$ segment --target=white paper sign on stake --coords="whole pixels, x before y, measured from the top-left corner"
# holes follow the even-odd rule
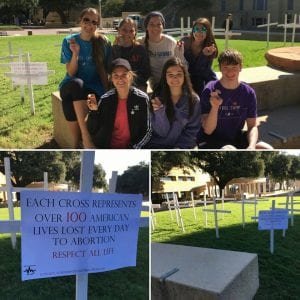
[[[136,265],[137,243],[142,199],[142,195],[124,194],[109,194],[66,192],[23,191],[21,195],[21,213],[22,262],[21,266],[22,280],[71,275],[85,273],[102,272]]]
[[[6,73],[6,75],[12,78],[13,84],[18,85],[27,85],[28,83],[28,79],[30,76],[30,81],[32,85],[47,85],[48,83],[48,76],[51,72],[47,69],[47,63],[45,62],[29,62],[27,66],[26,63],[22,62],[12,62],[14,63],[10,63],[11,71],[10,73]]]
[[[258,229],[261,230],[286,229],[284,230],[288,229],[288,210],[286,209],[271,209],[273,210],[265,211],[259,211],[259,220]]]

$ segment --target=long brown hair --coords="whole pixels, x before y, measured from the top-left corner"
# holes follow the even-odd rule
[[[107,90],[108,88],[107,63],[105,61],[105,47],[108,43],[108,41],[106,37],[100,33],[99,33],[95,31],[95,32],[91,39],[92,47],[92,53],[93,61],[95,62],[98,74],[99,74],[101,81],[105,89]],[[82,20],[84,16],[88,13],[92,13],[96,15],[98,24],[100,23],[100,16],[98,12],[95,8],[86,8],[80,12],[80,21]]]
[[[171,97],[171,91],[166,79],[167,71],[170,67],[179,66],[182,70],[184,74],[184,81],[182,87],[182,94],[188,97],[189,117],[193,114],[194,107],[195,101],[195,97],[196,95],[193,89],[189,74],[187,69],[180,59],[177,57],[173,57],[168,59],[164,65],[162,72],[160,83],[161,91],[162,101],[166,108],[166,113],[169,120],[171,123],[174,119],[174,108],[173,103]]]
[[[215,41],[214,35],[212,29],[210,21],[206,18],[198,18],[193,24],[192,31],[190,35],[190,39],[194,41],[193,30],[195,27],[200,25],[206,28],[207,30],[206,37],[204,40],[203,44],[203,48],[210,46],[213,44],[215,45],[216,49],[215,53],[213,54],[213,58],[216,58],[218,55],[218,50],[217,45]]]

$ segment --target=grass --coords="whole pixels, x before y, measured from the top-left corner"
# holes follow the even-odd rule
[[[218,216],[220,238],[216,240],[214,225],[213,214],[208,212],[208,227],[204,228],[204,214],[201,207],[196,207],[197,219],[195,222],[192,208],[182,209],[181,211],[186,232],[184,234],[177,225],[174,212],[173,211],[174,221],[171,220],[169,211],[155,213],[157,224],[152,234],[152,241],[198,247],[202,247],[254,253],[258,253],[259,267],[259,276],[260,286],[254,300],[300,299],[300,287],[299,283],[300,277],[300,212],[295,217],[294,226],[289,228],[286,232],[286,237],[282,238],[282,231],[278,230],[275,231],[275,250],[273,256],[270,252],[269,245],[269,231],[258,231],[257,223],[250,219],[254,214],[254,209],[253,205],[245,205],[246,221],[245,229],[242,228],[241,213],[241,204],[225,203],[225,209],[233,211],[231,214],[224,214],[223,220],[221,215]],[[269,209],[271,204],[271,200],[268,202],[260,202],[258,206],[258,210]],[[285,198],[277,197],[276,203],[283,202]],[[222,206],[218,204],[219,208]]]
[[[0,57],[8,56],[8,42],[10,42],[13,49],[13,54],[18,54],[19,48],[21,48],[23,53],[31,52],[31,61],[42,62],[48,62],[48,70],[54,70],[55,74],[49,76],[48,85],[42,86],[34,85],[34,94],[36,113],[33,117],[30,111],[30,105],[27,90],[25,92],[25,102],[21,104],[19,88],[13,89],[10,79],[3,74],[10,69],[4,67],[0,67],[0,87],[1,91],[0,98],[0,148],[26,149],[43,148],[53,148],[51,142],[53,138],[53,120],[50,94],[54,91],[58,90],[58,86],[65,73],[65,66],[60,63],[60,45],[64,36],[60,35],[54,35],[42,36],[35,35],[31,36],[0,37]],[[244,57],[244,67],[252,67],[266,65],[264,54],[266,51],[266,42],[260,41],[252,41],[230,40],[229,45],[241,51]],[[270,42],[270,48],[282,47],[284,43],[278,42]],[[224,48],[224,40],[216,40],[220,51]],[[215,60],[214,67],[217,71],[217,62]],[[0,60],[0,63],[8,62],[8,60]],[[112,36],[108,37],[112,40]]]
[[[0,25],[0,31],[2,30],[6,31],[4,30],[21,30],[23,29],[19,26],[15,25]]]
[[[19,234],[17,238],[17,244],[18,246],[16,250],[12,250],[9,234],[0,234],[0,272],[2,275],[0,283],[0,300],[50,300],[55,299],[64,300],[75,299],[75,276],[68,276],[26,281],[22,282],[21,279],[20,267],[21,263],[21,252],[20,248],[21,240]],[[137,263],[137,267],[130,267],[112,271],[94,274],[89,274],[89,278],[88,299],[92,300],[101,299],[107,300],[120,299],[128,300],[135,299],[140,300],[148,299],[149,295],[149,232],[148,228],[140,228],[139,233]],[[7,213],[7,209],[0,209],[0,220],[8,219]],[[15,218],[18,219],[20,214],[20,208],[15,208]]]

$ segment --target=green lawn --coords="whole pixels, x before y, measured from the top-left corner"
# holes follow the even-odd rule
[[[13,89],[10,79],[4,76],[4,72],[8,72],[9,68],[0,67],[0,87],[1,91],[0,98],[0,148],[21,148],[25,149],[42,148],[54,148],[53,143],[49,143],[53,137],[53,122],[51,100],[50,96],[52,92],[58,90],[58,86],[65,73],[65,66],[60,63],[60,45],[64,35],[54,35],[44,36],[32,35],[34,36],[0,37],[0,57],[8,56],[8,42],[11,43],[14,55],[18,53],[20,47],[23,53],[27,52],[31,52],[31,61],[40,62],[48,62],[48,70],[54,70],[55,74],[49,76],[49,81],[48,85],[42,86],[34,86],[34,93],[36,113],[33,117],[30,112],[30,105],[27,90],[26,93],[25,103],[21,103],[19,88]],[[244,56],[244,67],[250,67],[266,65],[264,54],[266,51],[266,42],[262,41],[252,41],[230,40],[228,45],[241,51]],[[270,42],[270,48],[283,47],[283,42]],[[216,40],[220,51],[224,48],[224,40]],[[216,61],[213,67],[217,70]],[[8,61],[0,60],[0,64]],[[111,35],[109,39],[113,39]]]
[[[0,285],[0,299],[15,300],[19,299],[30,300],[50,300],[55,299],[64,300],[75,299],[75,276],[57,277],[48,279],[31,280],[22,282],[20,266],[21,264],[20,235],[18,235],[17,244],[18,246],[16,250],[12,250],[10,239],[8,234],[0,234],[0,274],[6,274],[1,276]],[[89,274],[89,299],[93,300],[104,299],[110,300],[115,299],[117,300],[122,299],[126,300],[137,299],[143,300],[148,299],[149,291],[149,232],[148,228],[140,228],[139,233],[137,263],[137,267],[130,267],[103,273]],[[0,209],[0,220],[8,219],[7,209]],[[20,208],[15,208],[15,218],[20,219]]]
[[[160,242],[198,247],[204,247],[254,253],[258,253],[259,265],[259,276],[260,286],[255,299],[264,300],[268,299],[272,300],[283,299],[300,299],[300,212],[295,216],[294,227],[290,227],[286,232],[286,237],[282,238],[282,231],[278,230],[275,231],[275,250],[273,256],[270,252],[269,243],[269,231],[258,231],[258,226],[251,218],[254,214],[254,205],[245,205],[246,219],[246,224],[245,229],[242,228],[241,213],[241,204],[225,203],[225,209],[233,211],[231,214],[224,214],[223,220],[221,213],[218,218],[220,239],[216,239],[214,224],[213,213],[208,213],[208,228],[204,227],[204,213],[201,206],[196,208],[197,221],[194,219],[193,208],[181,209],[186,232],[184,234],[176,224],[175,212],[173,212],[174,220],[171,220],[169,211],[155,213],[157,224],[152,235],[152,242]],[[271,200],[268,202],[261,202],[258,206],[258,210],[269,209],[271,204]],[[277,197],[276,203],[284,202],[284,198]],[[218,204],[218,208],[221,208],[221,204]]]

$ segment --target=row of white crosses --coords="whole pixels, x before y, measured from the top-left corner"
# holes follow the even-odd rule
[[[285,209],[289,211],[289,217],[291,220],[291,225],[293,228],[294,224],[294,212],[300,212],[300,209],[295,209],[294,206],[300,204],[300,201],[295,201],[294,199],[294,195],[296,191],[292,192],[289,192],[286,197],[286,202],[284,203],[279,203],[279,205],[284,206],[285,206]],[[283,230],[283,237],[285,237],[285,230]]]
[[[5,192],[7,196],[8,211],[9,215],[9,220],[0,220],[0,233],[10,233],[11,235],[12,248],[15,249],[16,247],[16,233],[20,231],[20,220],[16,221],[14,215],[14,210],[13,203],[14,193],[26,190],[32,190],[32,188],[20,187],[16,187],[12,186],[11,179],[11,174],[10,159],[7,157],[4,158],[5,178],[6,182],[5,186],[0,187],[0,191]],[[48,173],[44,171],[44,181],[43,188],[34,188],[37,190],[43,190],[48,191]]]
[[[291,43],[293,47],[294,45],[296,28],[300,28],[300,14],[299,17],[299,24],[297,24],[297,14],[294,15],[294,19],[293,23],[287,23],[287,14],[285,14],[284,19],[284,24],[278,24],[278,22],[275,22],[271,23],[271,19],[270,14],[269,12],[267,15],[267,22],[266,24],[258,25],[257,28],[262,28],[267,27],[267,48],[269,48],[269,47],[270,27],[275,26],[284,28],[284,45],[286,45],[286,41],[287,31],[288,28],[292,28],[292,41]]]
[[[180,208],[184,207],[188,208],[192,206],[193,210],[194,219],[197,220],[196,209],[196,204],[204,204],[203,212],[205,213],[205,227],[207,227],[207,220],[208,218],[207,213],[214,212],[214,218],[216,233],[216,237],[219,238],[219,232],[218,221],[217,217],[218,213],[222,213],[222,219],[225,213],[231,213],[231,211],[224,209],[224,200],[233,200],[231,199],[225,199],[224,196],[221,198],[214,198],[208,201],[206,198],[206,194],[204,192],[204,199],[195,201],[194,199],[193,192],[191,192],[191,205],[187,202],[179,203],[177,195],[174,191],[172,199],[174,200],[170,201],[168,194],[165,195],[167,202],[168,209],[170,213],[171,220],[174,220],[173,215],[173,210],[175,210],[176,219],[177,225],[181,228],[183,232],[185,232],[184,223],[181,212]],[[218,200],[222,200],[222,210],[217,209],[216,203]],[[213,209],[208,209],[206,204],[213,204]]]
[[[257,204],[261,201],[270,201],[267,199],[258,199],[256,196],[256,194],[254,194],[254,198],[250,199],[246,199],[246,195],[244,193],[241,198],[241,200],[235,201],[232,203],[237,204],[241,204],[241,208],[242,224],[243,230],[245,227],[245,205],[254,205],[254,215],[251,219],[258,220],[257,213]]]
[[[9,67],[11,72],[5,72],[4,75],[11,78],[13,86],[20,86],[21,93],[21,97],[22,103],[24,100],[24,86],[27,86],[30,100],[31,110],[31,114],[34,115],[35,113],[34,95],[33,90],[33,85],[48,85],[48,75],[54,73],[54,70],[48,70],[46,62],[30,62],[30,53],[22,54],[21,48],[18,55],[13,55],[11,46],[9,43],[9,56],[1,57],[0,59],[8,59],[11,61],[8,63],[0,64],[0,67]],[[12,58],[18,57],[18,62],[14,62]],[[25,55],[25,60],[23,63],[22,58]]]
[[[229,39],[233,36],[239,36],[242,34],[239,32],[232,32],[229,28],[229,19],[226,19],[226,25],[225,29],[221,28],[215,28],[215,15],[214,17],[213,15],[211,24],[212,26],[212,32],[213,32],[215,36],[224,36],[225,38],[225,49],[229,49],[228,48]],[[180,34],[182,36],[191,33],[191,21],[189,16],[187,19],[187,27],[184,27],[184,19],[182,16],[180,20],[181,25],[180,28],[178,28],[164,29],[164,32],[169,34],[172,35],[176,35]]]

